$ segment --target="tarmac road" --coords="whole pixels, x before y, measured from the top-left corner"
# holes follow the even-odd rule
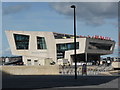
[[[56,89],[54,90],[58,89],[57,90],[61,89],[74,88],[74,89],[77,88],[118,88],[119,81],[118,83],[119,76],[78,76],[77,80],[74,79],[74,76],[70,75],[40,75],[36,76],[38,75],[33,76],[31,75],[32,76],[23,75],[19,76],[21,75],[14,76],[4,75],[2,79],[3,80],[2,83],[2,87],[3,89],[10,88],[8,89],[12,88],[13,89],[17,88],[15,89],[21,88],[21,89],[23,88],[35,90],[45,89],[43,90],[49,89],[53,90]]]

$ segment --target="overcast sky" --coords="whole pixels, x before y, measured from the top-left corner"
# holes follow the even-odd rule
[[[3,32],[2,36],[3,42],[3,55],[11,55],[9,46],[4,31],[7,30],[11,30],[34,31],[47,31],[64,33],[73,34],[73,9],[70,8],[70,5],[75,4],[77,8],[76,7],[77,25],[77,35],[91,35],[91,36],[95,35],[99,35],[109,37],[116,41],[115,53],[111,56],[116,56],[117,54],[118,33],[118,3],[114,2],[71,2],[57,3],[59,2],[54,3],[46,2],[47,3],[39,2],[21,2],[11,3],[5,2],[2,4],[2,8],[3,12],[2,11],[3,18],[2,16],[3,22],[2,21],[3,26],[2,30]]]

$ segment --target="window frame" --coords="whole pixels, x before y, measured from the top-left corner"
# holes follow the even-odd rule
[[[16,47],[16,50],[29,50],[29,47],[30,35],[20,34],[13,33],[14,42]]]

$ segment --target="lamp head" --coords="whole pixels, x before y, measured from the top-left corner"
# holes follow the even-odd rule
[[[71,8],[76,8],[75,5],[72,5]]]

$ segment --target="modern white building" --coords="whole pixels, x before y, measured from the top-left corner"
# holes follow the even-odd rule
[[[5,31],[7,36],[8,41],[13,55],[17,55],[22,56],[22,59],[25,65],[47,65],[53,62],[53,61],[57,64],[59,60],[59,59],[63,59],[68,60],[71,65],[74,61],[74,39],[73,35],[57,33],[53,32],[32,31]],[[83,37],[77,36],[76,44],[77,52],[77,62],[83,62],[87,60],[89,62],[91,62],[93,60],[98,61],[96,60],[100,60],[100,56],[103,55],[112,54],[114,49],[115,43],[115,41],[111,40],[103,39],[105,40],[99,38]]]

